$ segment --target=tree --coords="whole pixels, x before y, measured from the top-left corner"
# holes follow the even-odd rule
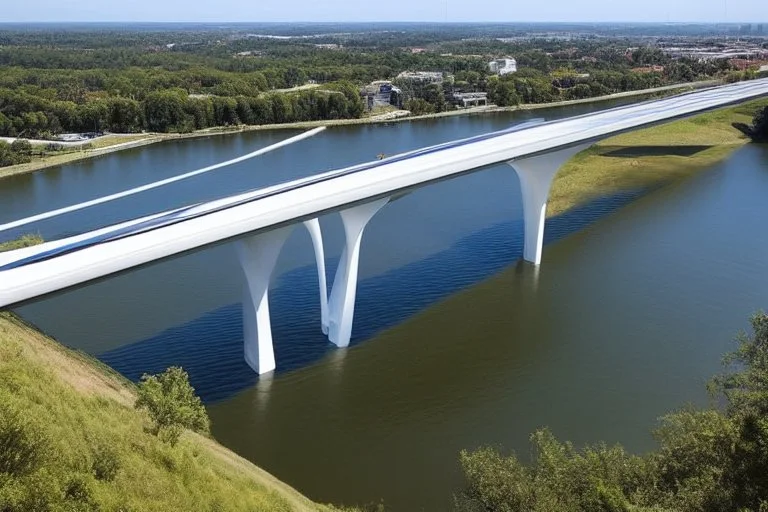
[[[157,375],[143,375],[139,385],[138,398],[134,406],[138,409],[146,409],[153,422],[152,433],[158,436],[172,445],[176,444],[184,428],[198,432],[209,433],[210,423],[206,411],[195,391],[189,382],[187,373],[181,367],[170,367],[164,373]]]
[[[24,139],[16,139],[10,144],[10,150],[22,156],[27,156],[31,155],[32,151],[32,145],[28,140]]]
[[[144,101],[144,109],[147,128],[152,131],[162,132],[175,131],[183,131],[188,119],[190,125],[194,125],[194,120],[185,113],[186,101],[183,91],[165,91],[148,94]]]
[[[750,130],[750,137],[756,142],[768,142],[768,107],[764,107],[757,112],[754,117],[752,126]]]
[[[302,85],[306,82],[307,78],[306,73],[302,69],[295,67],[289,67],[284,73],[284,80],[287,87],[293,87]]]
[[[426,114],[435,113],[434,106],[425,100],[420,98],[415,98],[406,101],[404,105],[405,109],[410,111],[412,115],[421,115]]]
[[[436,112],[443,112],[446,108],[446,102],[441,84],[429,84],[424,88],[423,97],[424,100],[433,105]]]
[[[29,147],[31,153],[31,146],[28,141],[24,141],[16,140],[12,145],[4,141],[0,141],[0,167],[30,162],[31,158],[24,148],[22,152],[18,152],[13,149],[13,144],[16,144],[17,149],[18,147],[25,148]]]
[[[87,132],[100,132],[108,124],[109,110],[108,105],[102,101],[93,101],[77,106],[77,112],[79,126],[75,127],[76,131]]]
[[[514,85],[511,80],[501,80],[495,79],[489,82],[488,98],[490,102],[500,106],[512,106],[520,103],[520,99],[517,93]]]
[[[580,83],[568,90],[568,96],[573,99],[582,99],[589,98],[592,94],[592,89],[588,84],[584,83]]]
[[[692,82],[695,78],[695,74],[692,68],[687,64],[676,62],[666,67],[665,72],[669,79],[674,82]]]
[[[108,109],[108,129],[113,132],[120,133],[129,133],[142,131],[143,123],[143,115],[141,106],[138,101],[126,98],[111,98],[107,101]]]

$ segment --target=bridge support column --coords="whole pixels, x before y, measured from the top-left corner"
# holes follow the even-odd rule
[[[318,273],[318,277],[320,297],[321,321],[321,328],[323,333],[327,335],[329,322],[327,281],[326,273],[324,247],[319,220],[316,218],[303,222],[311,237],[315,254]]]
[[[590,146],[589,143],[539,155],[510,161],[507,163],[512,166],[519,178],[522,195],[524,215],[524,259],[538,266],[541,261],[547,201],[552,180],[561,166],[568,160],[576,154]]]
[[[259,374],[273,371],[276,366],[273,347],[268,298],[269,282],[279,255],[285,242],[295,226],[288,226],[239,240],[235,244],[236,251],[246,279],[243,296],[244,355],[247,363]],[[311,219],[303,223],[311,236],[317,264],[320,293],[321,315],[321,326],[324,333],[328,333],[328,298],[324,250],[321,231],[318,219]]]
[[[276,366],[273,347],[268,298],[269,282],[278,257],[286,240],[294,227],[289,226],[239,240],[234,244],[245,276],[243,299],[244,354],[246,362],[260,375],[274,370]]]
[[[389,201],[388,197],[373,202],[353,207],[340,212],[345,232],[345,246],[342,252],[335,276],[329,303],[329,340],[341,348],[349,345],[352,330],[357,284],[359,257],[362,235],[365,227],[372,217]]]

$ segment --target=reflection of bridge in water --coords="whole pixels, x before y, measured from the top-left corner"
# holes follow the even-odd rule
[[[365,225],[386,204],[409,190],[505,161],[511,165],[520,179],[524,212],[524,259],[536,265],[540,264],[547,199],[551,182],[559,167],[572,156],[594,142],[611,135],[759,97],[768,94],[768,79],[740,83],[533,126],[522,126],[431,147],[210,202],[164,212],[60,240],[0,255],[0,306],[11,305],[201,247],[234,240],[246,280],[243,314],[246,362],[260,374],[274,370],[275,363],[268,298],[269,279],[285,240],[295,225],[303,222],[312,236],[319,276],[322,331],[340,348],[349,344],[355,307],[360,246]],[[334,211],[340,212],[346,239],[330,295],[325,282],[325,262],[323,242],[317,216]]]

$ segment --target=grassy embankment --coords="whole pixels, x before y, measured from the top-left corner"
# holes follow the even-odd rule
[[[0,312],[0,415],[20,415],[30,432],[37,438],[41,457],[38,468],[28,474],[10,480],[0,472],[0,510],[27,510],[32,505],[25,496],[31,488],[37,506],[54,503],[72,510],[232,511],[243,510],[276,511],[329,511],[335,509],[315,504],[282,482],[208,438],[186,431],[176,448],[166,444],[145,430],[149,424],[147,415],[134,409],[135,387],[113,371],[86,355],[66,348],[36,330],[11,313]],[[0,464],[15,456],[10,452],[8,425],[0,417]],[[29,237],[22,243],[17,241],[0,244],[0,251],[34,244],[39,238]],[[104,468],[118,467],[113,479],[104,478]]]
[[[718,110],[687,119],[624,134],[604,140],[577,155],[562,167],[554,179],[549,198],[547,216],[553,216],[598,197],[625,190],[650,189],[690,176],[696,172],[724,159],[741,146],[749,142],[749,138],[731,125],[735,123],[751,124],[754,115],[759,107],[768,105],[768,100],[758,100],[735,107]]]
[[[122,149],[149,144],[162,140],[162,137],[154,134],[137,134],[133,135],[112,135],[98,138],[82,147],[65,147],[57,151],[42,150],[40,154],[35,154],[30,162],[0,168],[0,178],[17,174],[21,174],[90,158]]]
[[[38,500],[69,504],[73,510],[141,510],[152,511],[201,510],[318,511],[331,509],[313,503],[293,489],[210,439],[187,431],[175,448],[145,431],[147,417],[133,408],[135,397],[133,386],[102,365],[86,356],[65,348],[24,323],[12,314],[0,312],[0,410],[21,412],[45,441],[44,458],[40,469],[25,478],[33,479]],[[13,495],[11,484],[0,475],[0,510],[25,510],[28,504],[8,508],[7,494]],[[73,481],[85,482],[87,497],[62,499]],[[111,465],[116,460],[119,468],[113,481],[98,478],[98,468]]]
[[[19,238],[14,240],[4,242],[0,242],[0,252],[14,250],[32,246],[37,245],[43,242],[42,236],[35,234],[26,234]]]

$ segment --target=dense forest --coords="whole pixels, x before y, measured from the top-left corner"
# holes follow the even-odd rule
[[[399,84],[405,92],[404,107],[417,114],[456,108],[449,101],[454,92],[488,92],[490,101],[500,106],[583,98],[716,77],[736,80],[752,77],[747,73],[734,71],[726,60],[702,62],[671,58],[644,39],[635,40],[627,36],[611,38],[586,36],[567,40],[543,37],[520,37],[523,28],[463,25],[459,27],[393,25],[362,32],[328,32],[349,27],[329,25],[324,33],[318,26],[284,28],[298,37],[270,35],[276,27],[136,27],[132,30],[74,25],[70,26],[0,27],[0,136],[47,138],[66,132],[183,132],[223,125],[260,124],[361,117],[365,110],[358,88],[374,80],[394,79],[401,71],[440,71],[446,78],[443,83],[420,87]],[[519,72],[501,77],[489,73],[488,59],[508,55],[517,58]],[[310,82],[313,89],[284,91]]]

